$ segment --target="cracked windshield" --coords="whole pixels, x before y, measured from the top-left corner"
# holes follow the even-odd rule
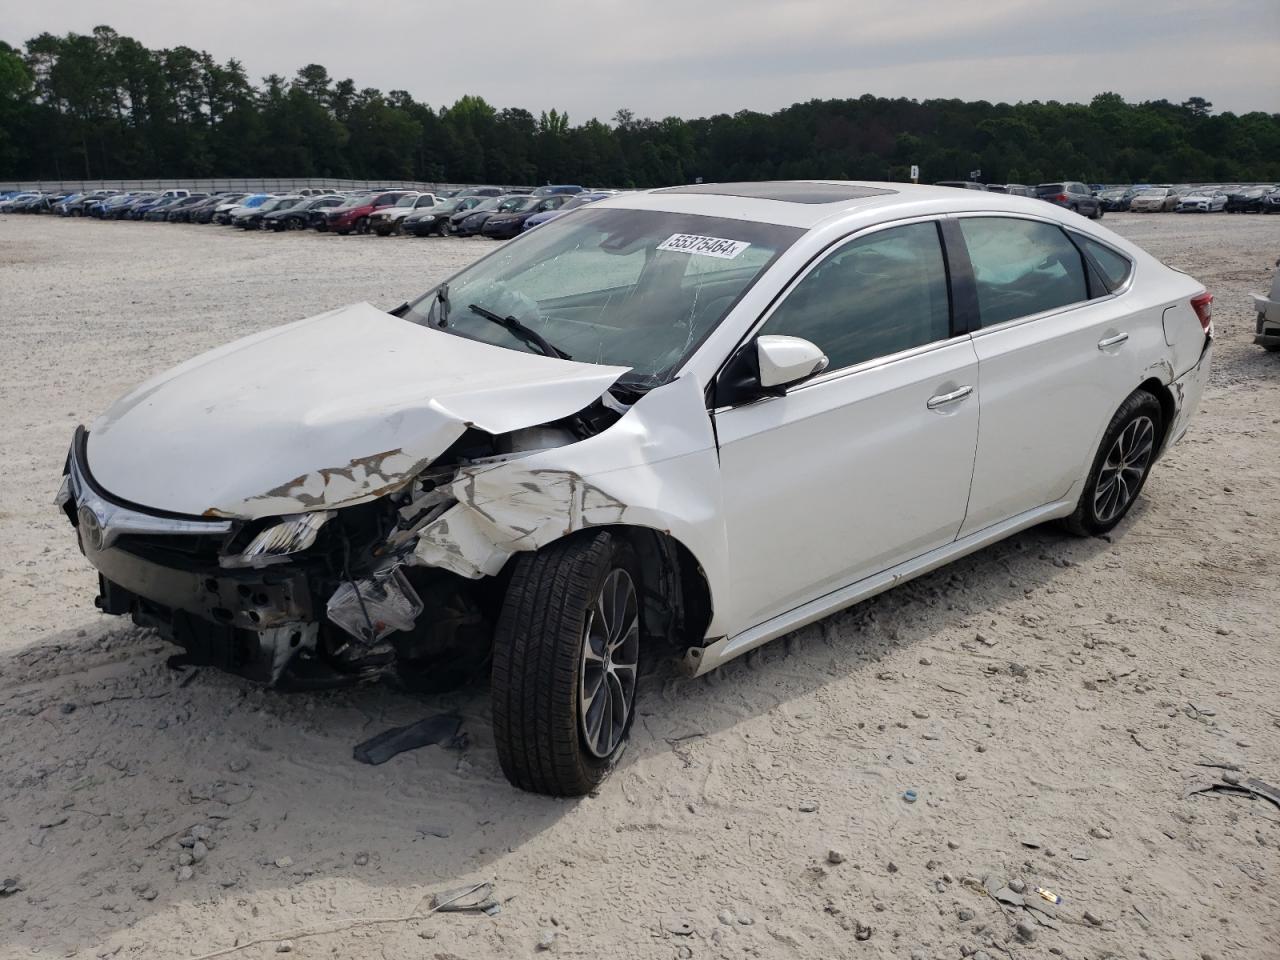
[[[589,208],[540,227],[464,271],[413,304],[407,319],[495,345],[581,361],[631,367],[624,381],[641,390],[669,380],[684,361],[774,259],[803,232],[795,228],[761,223],[664,212]]]

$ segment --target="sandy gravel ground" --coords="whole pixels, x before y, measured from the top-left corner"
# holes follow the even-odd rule
[[[1280,358],[1252,346],[1249,292],[1261,289],[1280,248],[1280,217],[1108,216],[1105,223],[1201,279],[1216,293],[1219,343],[1212,385],[1191,433],[1156,470],[1139,505],[1110,539],[1078,540],[1038,528],[780,641],[698,682],[660,666],[643,686],[640,718],[622,766],[596,797],[561,802],[515,792],[496,765],[483,687],[420,701],[381,689],[281,696],[207,669],[179,674],[164,665],[172,647],[92,608],[95,580],[51,502],[71,431],[143,377],[237,336],[361,298],[389,308],[491,247],[484,241],[249,235],[214,227],[0,218],[0,866],[0,957],[193,957],[267,937],[233,957],[274,957],[285,937],[297,957],[461,959],[534,956],[598,957],[1029,958],[1280,958],[1280,810],[1261,801],[1211,795],[1184,799],[1184,786],[1226,763],[1280,785]],[[465,715],[465,749],[422,748],[374,769],[352,761],[351,746],[384,728],[448,708]],[[493,879],[500,914],[455,913],[351,927],[345,919],[407,917],[434,891]],[[983,878],[1060,894],[1055,929],[986,895]]]

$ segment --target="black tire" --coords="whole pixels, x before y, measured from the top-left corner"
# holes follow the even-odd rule
[[[635,589],[636,657],[638,673],[639,638],[643,636],[639,598],[643,596],[639,562],[629,542],[610,532],[585,533],[564,538],[534,553],[518,554],[494,635],[491,688],[492,718],[496,747],[503,772],[512,784],[524,790],[555,796],[581,796],[593,790],[610,772],[623,748],[635,711],[634,683],[625,719],[612,751],[603,757],[588,747],[584,720],[580,721],[586,635],[601,588],[619,571],[626,573]]]
[[[1104,215],[1104,210],[1103,205],[1099,204],[1096,209],[1096,215],[1095,219],[1102,219]]]
[[[1122,520],[1137,499],[1146,481],[1164,435],[1163,411],[1157,398],[1145,390],[1138,390],[1129,396],[1116,412],[1106,430],[1075,511],[1061,522],[1067,530],[1079,536],[1098,536],[1111,530]],[[1111,470],[1112,457],[1122,436],[1133,426],[1136,441],[1145,430],[1141,422],[1145,418],[1150,424],[1149,448],[1136,481],[1131,475],[1132,469],[1118,470],[1119,488],[1126,498],[1112,511],[1107,509],[1105,489],[1102,495],[1103,505],[1099,504],[1099,483],[1105,469]]]
[[[369,233],[369,221],[367,217],[360,217],[355,221],[354,226],[355,232],[360,235],[364,235]]]

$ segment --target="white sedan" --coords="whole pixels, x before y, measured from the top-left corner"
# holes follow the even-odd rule
[[[700,675],[778,636],[1034,525],[1055,519],[1082,536],[1111,531],[1133,506],[1155,461],[1186,431],[1208,376],[1212,345],[1211,296],[1196,282],[1101,226],[1033,198],[901,184],[789,182],[691,185],[605,199],[518,237],[415,301],[387,312],[359,303],[225,345],[144,383],[75,435],[59,500],[100,580],[100,608],[156,627],[201,661],[284,686],[391,677],[421,689],[490,671],[495,741],[505,774],[522,788],[563,796],[587,793],[612,769],[633,719],[639,666],[673,646],[686,672]]]
[[[1228,199],[1227,195],[1220,191],[1210,190],[1194,191],[1179,200],[1175,208],[1175,212],[1183,213],[1188,212],[1220,212],[1225,210]]]

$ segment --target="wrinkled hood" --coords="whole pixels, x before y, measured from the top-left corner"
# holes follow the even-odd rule
[[[232,342],[195,358],[149,380],[112,405],[90,428],[86,455],[89,471],[107,493],[142,506],[185,514],[254,518],[355,503],[385,494],[417,474],[472,426],[496,435],[574,414],[601,396],[627,368],[566,361],[480,343],[396,318],[364,302]]]

